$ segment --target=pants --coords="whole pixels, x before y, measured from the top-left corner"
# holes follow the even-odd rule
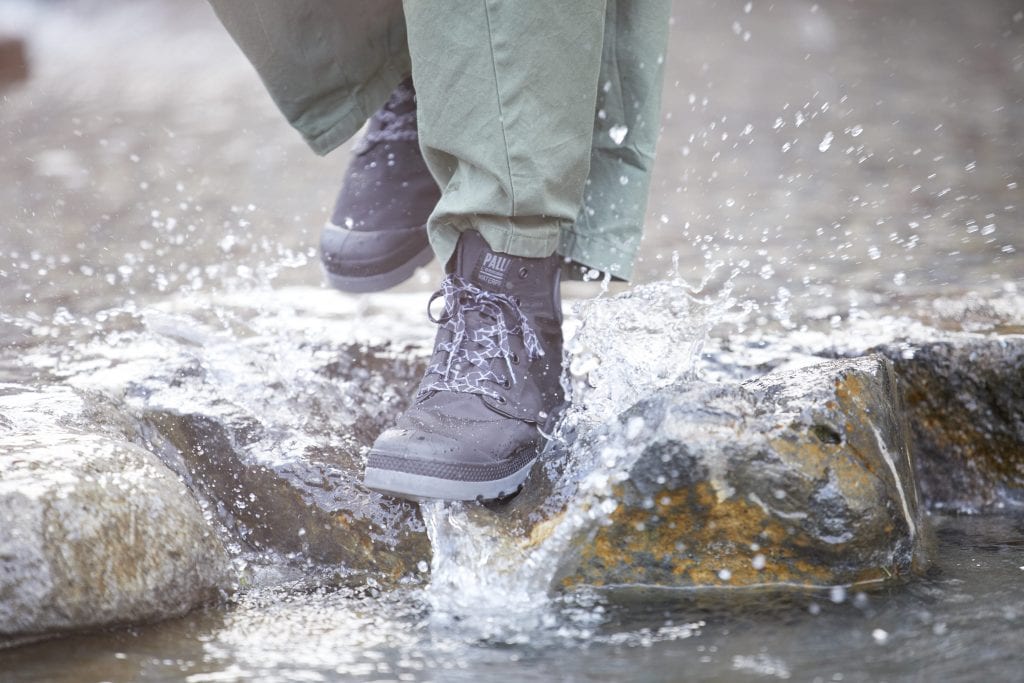
[[[659,120],[661,82],[668,31],[669,0],[404,0],[249,0],[210,0],[218,15],[256,69],[280,109],[316,152],[324,155],[354,134],[410,71],[416,87],[420,144],[426,162],[443,194],[427,225],[432,246],[443,263],[451,256],[460,232],[477,229],[494,249],[519,256],[543,257],[556,251],[579,264],[628,280],[640,242]]]

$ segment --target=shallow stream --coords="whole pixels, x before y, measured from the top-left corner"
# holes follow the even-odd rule
[[[243,580],[234,603],[161,624],[55,639],[0,652],[0,681],[330,681],[482,681],[514,679],[543,681],[816,680],[826,681],[975,680],[980,666],[991,680],[1017,680],[1021,670],[1019,645],[1024,639],[1024,518],[1018,512],[1001,516],[928,517],[936,539],[927,575],[866,590],[844,587],[774,591],[719,589],[702,590],[591,589],[548,596],[562,541],[582,516],[600,508],[606,484],[630,453],[575,453],[565,480],[583,481],[591,506],[575,505],[548,541],[524,556],[476,522],[477,505],[431,503],[421,508],[434,554],[407,587],[385,592],[374,583],[322,581],[324,566],[231,546]],[[38,321],[8,317],[9,349],[0,366],[7,381],[98,392],[113,401],[92,413],[98,429],[114,419],[137,419],[135,398],[202,406],[237,405],[258,415],[270,438],[257,457],[301,464],[303,442],[331,441],[331,424],[379,416],[357,384],[321,372],[342,338],[382,335],[415,349],[425,341],[402,314],[417,297],[393,294],[367,306],[328,292],[297,289],[172,301],[154,307],[113,310],[87,318]],[[703,347],[712,326],[735,326],[744,316],[726,290],[712,299],[693,296],[680,281],[638,287],[629,297],[586,301],[570,321],[575,387],[587,397],[566,418],[579,429],[608,419],[648,391],[701,374],[712,377],[722,361]],[[751,374],[766,363],[800,363],[800,354],[777,343],[745,352]],[[202,396],[174,387],[177,368],[196,365],[213,377]],[[831,343],[840,345],[853,335],[832,331]],[[797,344],[797,332],[783,337]]]
[[[936,563],[925,578],[871,592],[820,591],[779,594],[724,591],[713,593],[668,592],[578,593],[556,600],[543,610],[543,621],[522,618],[522,631],[508,630],[504,641],[480,639],[480,633],[432,617],[429,598],[421,588],[380,595],[372,591],[254,591],[231,609],[214,609],[158,625],[57,640],[0,653],[0,670],[4,681],[148,681],[183,680],[193,683],[229,681],[326,681],[338,679],[368,681],[733,681],[756,680],[844,681],[976,681],[1020,680],[1022,670],[1020,648],[1024,635],[1024,516],[931,517],[937,533]]]

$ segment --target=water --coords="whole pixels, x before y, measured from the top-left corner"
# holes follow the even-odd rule
[[[432,618],[430,599],[420,589],[379,595],[353,591],[289,591],[287,587],[250,594],[233,608],[203,612],[156,626],[81,636],[0,653],[4,681],[297,681],[348,680],[371,681],[489,681],[493,680],[640,681],[784,680],[821,681],[976,680],[981,670],[989,681],[1020,680],[1019,644],[1024,636],[1024,594],[1019,589],[1024,573],[1024,517],[932,517],[939,538],[935,564],[925,578],[866,594],[852,593],[837,605],[829,591],[774,594],[750,592],[625,594],[581,593],[554,600],[543,621],[514,641],[466,638],[466,629]]]
[[[626,295],[580,302],[569,320],[573,405],[553,439],[554,449],[569,449],[544,467],[551,488],[538,505],[569,507],[547,524],[531,524],[529,490],[507,507],[438,502],[420,506],[433,554],[417,568],[419,579],[386,591],[371,576],[359,583],[320,578],[328,567],[308,553],[288,559],[231,544],[247,585],[231,604],[162,624],[56,640],[0,652],[0,680],[55,680],[320,681],[341,677],[354,680],[680,680],[788,679],[801,680],[969,680],[981,661],[994,680],[1011,680],[1016,670],[1016,643],[1024,634],[1024,598],[1017,589],[1024,574],[1024,517],[931,518],[939,537],[928,576],[862,593],[842,591],[653,591],[641,589],[552,593],[568,543],[578,530],[599,522],[617,505],[611,488],[645,444],[643,424],[629,421],[593,449],[586,436],[648,391],[730,365],[705,346],[713,326],[742,324],[746,314],[726,289],[714,296],[695,291],[681,281],[663,281],[636,288]],[[114,309],[86,318],[43,321],[8,318],[26,337],[6,376],[106,395],[110,419],[137,420],[144,403],[193,405],[209,412],[240,410],[258,417],[265,435],[252,453],[258,463],[302,466],[302,447],[336,440],[339,423],[379,430],[396,406],[359,399],[368,388],[355,376],[340,383],[320,371],[351,344],[371,345],[382,336],[392,339],[408,364],[423,353],[427,332],[413,323],[419,297],[393,295],[376,298],[373,304],[297,289],[175,299],[156,307]],[[853,320],[850,331],[825,337],[812,330],[750,337],[763,355],[738,347],[731,353],[752,365],[748,374],[780,357],[799,363],[797,348],[861,343],[893,321]],[[208,376],[200,391],[178,380],[178,368],[199,366]],[[107,424],[98,410],[96,430]]]

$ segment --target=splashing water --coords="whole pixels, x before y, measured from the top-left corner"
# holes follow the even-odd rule
[[[547,629],[566,630],[566,623],[556,617],[549,590],[572,566],[571,547],[617,508],[613,486],[626,478],[628,469],[647,445],[642,417],[634,416],[621,423],[616,417],[654,389],[693,379],[707,335],[733,303],[728,285],[716,296],[703,299],[680,278],[642,285],[616,297],[603,297],[579,303],[567,325],[571,333],[566,344],[572,400],[542,457],[543,477],[533,476],[527,486],[541,486],[535,479],[546,478],[552,486],[542,502],[523,494],[507,510],[460,503],[433,502],[420,505],[433,550],[430,585],[425,589],[433,626],[445,629],[455,628],[478,640],[525,643]],[[523,509],[535,504],[544,510]]]

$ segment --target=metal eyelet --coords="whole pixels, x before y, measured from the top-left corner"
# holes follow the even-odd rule
[[[524,266],[520,268],[518,272],[521,278],[525,278],[527,276],[528,272],[528,268]]]
[[[514,351],[511,355],[511,361],[514,365],[518,365],[520,363],[520,359],[518,355]]]
[[[504,378],[501,383],[501,386],[506,389],[508,389],[511,387],[511,383],[509,379],[508,378]]]
[[[499,404],[503,405],[507,403],[507,400],[503,397],[499,396],[496,400]]]

